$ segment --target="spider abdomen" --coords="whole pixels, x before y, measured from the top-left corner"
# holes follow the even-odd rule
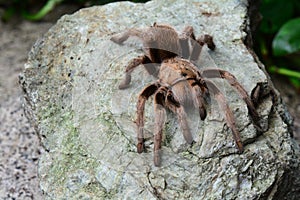
[[[174,68],[178,68],[178,66],[174,66],[174,65],[178,65],[178,63],[173,63],[163,62],[161,66],[159,75],[159,79],[161,83],[165,83],[167,87],[169,87],[175,97],[179,102],[182,105],[187,109],[193,107],[193,99],[194,99],[191,91],[191,87],[189,83],[185,80],[180,79],[184,77],[181,74],[178,70],[174,70]],[[178,80],[180,80],[182,81],[178,81]]]

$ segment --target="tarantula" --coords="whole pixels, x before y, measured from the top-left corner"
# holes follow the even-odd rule
[[[136,36],[142,40],[145,54],[134,59],[126,66],[125,77],[119,86],[120,90],[126,88],[130,85],[132,71],[138,66],[143,64],[146,70],[152,75],[156,75],[157,65],[160,65],[157,81],[145,87],[139,95],[137,106],[137,117],[136,121],[137,127],[137,136],[138,140],[137,147],[137,152],[141,153],[145,150],[144,141],[144,112],[145,104],[149,97],[154,95],[154,111],[155,115],[154,138],[154,162],[155,166],[160,166],[161,160],[160,160],[162,136],[163,127],[165,122],[166,114],[166,108],[177,115],[179,124],[180,125],[185,139],[188,144],[192,144],[194,141],[187,122],[186,115],[186,107],[192,105],[198,110],[201,120],[205,119],[207,115],[205,105],[207,104],[206,100],[210,93],[214,95],[219,105],[220,109],[225,112],[225,119],[228,127],[232,130],[233,136],[239,152],[243,152],[243,146],[239,132],[236,127],[234,116],[227,103],[225,97],[218,88],[209,78],[219,78],[226,79],[232,87],[236,89],[247,105],[248,110],[253,120],[257,120],[258,116],[253,103],[246,91],[231,73],[221,69],[207,69],[199,70],[193,62],[199,57],[202,47],[206,44],[210,50],[214,50],[215,46],[212,36],[208,35],[204,35],[196,39],[192,26],[187,26],[180,35],[171,27],[167,25],[159,25],[154,22],[154,25],[145,29],[131,29],[119,35],[112,37],[111,40],[116,43],[121,44],[131,36]]]

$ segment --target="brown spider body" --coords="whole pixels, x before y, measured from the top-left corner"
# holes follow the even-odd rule
[[[119,86],[119,89],[124,89],[128,87],[131,81],[131,74],[134,69],[139,65],[143,64],[146,70],[152,75],[156,76],[157,72],[156,65],[161,63],[165,60],[177,56],[181,56],[184,58],[189,59],[193,61],[198,59],[199,55],[204,44],[206,44],[212,51],[215,47],[212,37],[208,35],[204,35],[200,38],[196,39],[193,32],[193,28],[190,26],[185,27],[184,31],[180,35],[171,27],[167,25],[159,25],[154,22],[154,25],[144,29],[138,29],[132,28],[119,35],[117,35],[111,38],[112,41],[118,44],[123,44],[129,37],[133,36],[138,38],[142,40],[143,44],[144,54],[143,56],[139,56],[131,61],[127,66],[125,72],[125,77]],[[191,45],[192,50],[189,49]]]
[[[154,112],[155,116],[154,137],[154,165],[160,166],[160,153],[162,138],[162,132],[166,117],[166,109],[171,111],[176,114],[185,139],[189,144],[193,144],[193,138],[190,131],[186,117],[186,108],[192,106],[199,110],[200,119],[204,120],[206,116],[206,100],[210,94],[214,96],[219,105],[220,109],[224,111],[226,124],[232,131],[234,139],[238,148],[239,152],[243,152],[243,145],[240,138],[240,134],[236,127],[234,116],[227,103],[225,97],[214,83],[208,79],[213,78],[219,78],[226,79],[230,85],[236,89],[247,105],[249,112],[255,123],[259,118],[252,101],[246,91],[231,73],[221,69],[206,69],[200,70],[191,62],[198,58],[202,48],[206,44],[213,51],[215,47],[211,36],[205,35],[196,40],[191,26],[186,27],[180,36],[171,26],[153,24],[155,25],[143,30],[131,29],[120,35],[112,38],[112,41],[121,44],[131,36],[136,36],[142,39],[145,55],[134,59],[130,62],[126,69],[126,75],[124,80],[119,87],[121,89],[127,88],[131,80],[131,73],[138,65],[143,64],[150,74],[155,75],[156,65],[160,65],[158,77],[157,81],[145,87],[138,97],[136,122],[137,126],[137,135],[138,139],[137,150],[139,154],[145,150],[144,143],[144,112],[145,104],[150,96],[154,96]]]

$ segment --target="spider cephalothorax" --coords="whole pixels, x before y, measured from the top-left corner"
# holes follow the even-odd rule
[[[232,131],[234,139],[238,148],[239,152],[243,152],[243,145],[240,136],[240,134],[235,125],[235,121],[234,116],[227,103],[225,97],[218,88],[209,78],[219,78],[226,79],[232,87],[234,87],[246,103],[250,114],[254,121],[257,121],[258,115],[252,102],[249,96],[245,90],[232,74],[224,70],[215,68],[199,70],[192,62],[198,58],[202,48],[206,44],[213,51],[215,47],[212,36],[206,35],[196,39],[191,26],[186,27],[180,36],[171,26],[155,24],[149,28],[140,30],[136,29],[131,29],[120,35],[112,37],[112,41],[121,44],[131,36],[135,36],[142,39],[145,50],[145,55],[132,60],[126,68],[126,75],[124,80],[120,85],[120,89],[127,88],[131,80],[131,73],[138,65],[143,64],[149,73],[155,75],[156,67],[154,64],[159,64],[158,80],[155,82],[145,87],[138,97],[137,110],[137,120],[136,118],[138,140],[137,149],[138,153],[145,151],[144,140],[144,113],[145,103],[150,96],[154,95],[154,112],[155,116],[154,137],[154,165],[160,166],[160,153],[162,138],[162,131],[166,116],[165,108],[176,114],[185,139],[189,144],[193,144],[193,138],[190,132],[185,111],[187,106],[192,104],[199,112],[200,117],[203,121],[206,116],[206,100],[209,94],[213,94],[219,105],[220,109],[224,111],[227,125]]]

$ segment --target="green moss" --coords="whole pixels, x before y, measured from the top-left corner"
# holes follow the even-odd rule
[[[166,136],[165,137],[163,141],[163,145],[166,146],[170,146],[172,140],[174,136],[171,134],[171,130],[173,129],[174,122],[173,124],[172,121],[169,121],[165,123],[164,132],[162,133]],[[173,117],[175,116],[170,116]]]
[[[95,170],[99,164],[95,158],[89,156],[89,154],[81,143],[79,136],[79,131],[73,126],[73,122],[72,120],[73,116],[72,112],[66,112],[61,116],[60,130],[64,132],[60,134],[66,134],[62,141],[61,148],[54,151],[53,154],[54,158],[48,174],[53,188],[59,188],[63,189],[62,194],[66,194],[68,190],[66,186],[70,176],[80,169],[83,169],[87,172],[92,176],[96,173]],[[97,182],[93,181],[87,185],[83,185],[78,192],[76,191],[75,193],[82,192],[87,194],[90,193],[97,194],[106,195],[104,189]],[[94,178],[91,179],[94,180]]]
[[[100,122],[98,123],[104,125],[108,128],[107,133],[107,137],[112,137],[116,135],[120,136],[120,137],[128,139],[127,140],[127,152],[132,152],[133,145],[132,143],[124,131],[120,128],[115,120],[114,116],[113,115],[110,111],[106,111],[108,112],[104,112],[100,113],[97,119]]]

